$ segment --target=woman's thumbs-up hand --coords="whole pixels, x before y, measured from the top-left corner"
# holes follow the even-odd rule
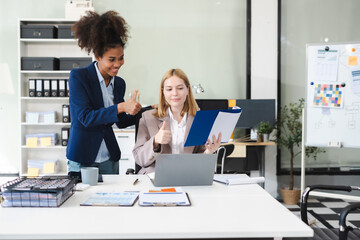
[[[136,99],[138,92],[139,91],[135,90],[134,91],[130,99],[124,102],[118,104],[117,109],[118,107],[118,114],[122,112],[125,112],[131,115],[135,115],[136,114],[140,111],[142,106],[138,103]]]
[[[172,137],[171,131],[170,130],[166,130],[166,122],[164,121],[161,127],[158,132],[155,136],[154,139],[154,147],[157,147],[159,143],[160,144],[167,144],[171,141]]]

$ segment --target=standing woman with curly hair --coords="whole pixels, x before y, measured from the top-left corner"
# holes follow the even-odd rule
[[[72,28],[78,41],[80,48],[93,53],[96,60],[87,67],[72,70],[69,77],[71,126],[68,147],[67,145],[68,172],[80,172],[81,167],[90,166],[98,167],[101,174],[119,174],[119,160],[121,156],[121,152],[117,143],[112,127],[115,122],[120,129],[135,124],[135,120],[134,115],[141,109],[141,105],[135,100],[136,94],[128,101],[124,101],[124,97],[126,86],[124,80],[117,76],[119,69],[124,63],[124,47],[128,38],[128,28],[125,20],[114,11],[109,11],[101,15],[95,12],[89,12],[77,22],[76,22]]]

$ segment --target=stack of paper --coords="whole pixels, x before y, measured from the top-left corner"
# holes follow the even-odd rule
[[[245,184],[249,184],[262,183],[266,180],[265,179],[264,177],[255,177],[251,178],[244,174],[217,174],[215,175],[214,176],[214,181],[220,182],[223,183],[230,185]]]
[[[26,112],[26,123],[34,124],[43,123],[48,124],[52,124],[56,122],[56,111],[49,111],[47,112]]]
[[[57,144],[58,140],[58,134],[56,133],[40,133],[38,134],[28,134],[25,136],[26,140],[26,146],[29,147],[35,147],[42,146],[40,147],[49,146],[53,146]]]
[[[47,160],[33,159],[29,159],[28,162],[28,169],[35,168],[35,169],[39,169],[39,174],[53,174],[58,173],[59,169],[59,161],[57,160]]]

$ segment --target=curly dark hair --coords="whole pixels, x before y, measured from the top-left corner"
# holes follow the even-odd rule
[[[100,16],[98,13],[92,11],[88,11],[87,14],[74,24],[72,28],[74,32],[74,36],[78,39],[78,44],[82,50],[85,48],[88,54],[92,51],[97,57],[102,57],[105,52],[110,48],[114,48],[118,45],[124,47],[129,37],[128,32],[128,26],[125,20],[114,11],[108,11]]]

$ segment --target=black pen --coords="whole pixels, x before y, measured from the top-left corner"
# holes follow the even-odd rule
[[[134,180],[136,181],[133,182],[133,185],[137,185],[135,184],[137,183],[139,179],[138,178]]]

